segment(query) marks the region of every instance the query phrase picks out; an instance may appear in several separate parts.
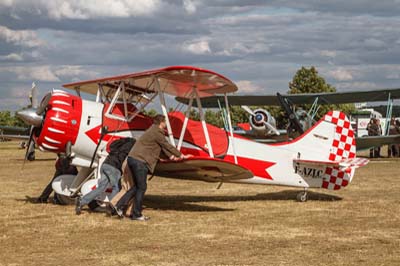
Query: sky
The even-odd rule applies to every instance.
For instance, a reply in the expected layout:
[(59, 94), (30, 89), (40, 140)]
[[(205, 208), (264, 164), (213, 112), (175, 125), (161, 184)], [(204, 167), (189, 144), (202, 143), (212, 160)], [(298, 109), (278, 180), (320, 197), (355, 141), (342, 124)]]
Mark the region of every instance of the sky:
[(174, 65), (188, 65), (205, 68), (220, 73), (236, 83), (241, 94), (271, 94), (288, 92), (288, 84), (299, 68), (315, 66), (322, 77), (339, 91), (366, 90), (389, 88), (400, 88), (400, 0), (373, 0), (299, 1), (223, 0), (66, 0), (0, 0), (0, 110), (17, 110), (29, 103), (28, 97), (32, 81), (37, 84), (40, 97), (53, 88), (59, 88), (65, 83), (153, 69)]

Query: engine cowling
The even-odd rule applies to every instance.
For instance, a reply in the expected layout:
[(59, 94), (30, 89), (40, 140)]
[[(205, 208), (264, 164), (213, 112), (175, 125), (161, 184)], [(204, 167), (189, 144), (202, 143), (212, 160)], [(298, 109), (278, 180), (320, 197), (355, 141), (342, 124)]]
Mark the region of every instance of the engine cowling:
[(264, 122), (268, 123), (272, 126), (276, 128), (276, 123), (275, 119), (267, 110), (263, 109), (257, 109), (253, 111), (254, 115), (250, 115), (249, 119), (251, 127), (253, 131), (256, 135), (262, 136), (271, 135), (275, 135), (276, 133), (267, 127)]

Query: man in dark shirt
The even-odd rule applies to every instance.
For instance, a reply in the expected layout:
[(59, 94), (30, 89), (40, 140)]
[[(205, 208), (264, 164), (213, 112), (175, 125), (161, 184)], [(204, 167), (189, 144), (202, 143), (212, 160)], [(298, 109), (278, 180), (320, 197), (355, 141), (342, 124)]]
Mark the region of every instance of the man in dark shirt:
[(135, 185), (129, 190), (125, 194), (116, 205), (116, 211), (119, 216), (122, 217), (122, 211), (127, 205), (131, 198), (135, 197), (133, 210), (131, 215), (131, 219), (134, 220), (144, 221), (150, 219), (147, 217), (142, 215), (142, 205), (145, 192), (147, 189), (147, 173), (153, 173), (162, 152), (171, 160), (182, 160), (190, 157), (193, 155), (184, 155), (166, 140), (164, 131), (166, 126), (165, 116), (159, 114), (154, 118), (153, 125), (148, 129), (144, 133), (138, 140), (129, 153), (128, 160), (128, 165), (133, 175)]
[(113, 188), (113, 190), (118, 187), (118, 182), (121, 176), (122, 170), (121, 171), (122, 164), (135, 142), (135, 139), (131, 138), (124, 138), (115, 141), (111, 143), (110, 147), (110, 151), (107, 157), (103, 163), (100, 170), (101, 176), (98, 183), (98, 186), (93, 190), (81, 198), (79, 197), (77, 198), (75, 211), (77, 215), (81, 214), (81, 210), (83, 206), (88, 204), (106, 190), (109, 183)]

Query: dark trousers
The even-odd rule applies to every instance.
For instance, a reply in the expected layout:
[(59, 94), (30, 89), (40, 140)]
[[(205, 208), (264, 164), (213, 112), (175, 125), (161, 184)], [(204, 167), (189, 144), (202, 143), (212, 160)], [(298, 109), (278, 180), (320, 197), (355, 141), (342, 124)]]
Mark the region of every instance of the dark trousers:
[(382, 155), (380, 155), (381, 147), (375, 147), (371, 149), (370, 150), (370, 158), (378, 158)]
[(142, 216), (142, 206), (145, 193), (147, 189), (147, 177), (148, 169), (145, 163), (135, 159), (131, 157), (128, 157), (127, 161), (130, 169), (133, 175), (134, 186), (128, 190), (125, 194), (119, 201), (117, 204), (117, 207), (122, 209), (126, 207), (131, 198), (135, 197), (134, 202), (134, 206), (132, 215), (138, 217)]
[(388, 157), (398, 157), (399, 155), (399, 146), (396, 144), (390, 144), (392, 145), (388, 145)]

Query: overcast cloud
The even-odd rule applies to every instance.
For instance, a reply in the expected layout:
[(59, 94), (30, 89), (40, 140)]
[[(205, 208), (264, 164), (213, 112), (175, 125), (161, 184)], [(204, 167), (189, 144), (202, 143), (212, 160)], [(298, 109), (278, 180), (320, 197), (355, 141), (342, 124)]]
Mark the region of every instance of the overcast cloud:
[(400, 0), (369, 1), (365, 0), (340, 1), (303, 1), (211, 0), (207, 1), (193, 0), (84, 0), (52, 0), (1, 0), (0, 8), (0, 110), (16, 110), (27, 104), (30, 87), (33, 80), (38, 84), (40, 97), (53, 87), (60, 88), (63, 83), (175, 65), (191, 65), (206, 68), (220, 73), (237, 83), (242, 92), (248, 94), (268, 94), (287, 91), (289, 82), (300, 67), (315, 66), (323, 77), (340, 91), (400, 87)]

